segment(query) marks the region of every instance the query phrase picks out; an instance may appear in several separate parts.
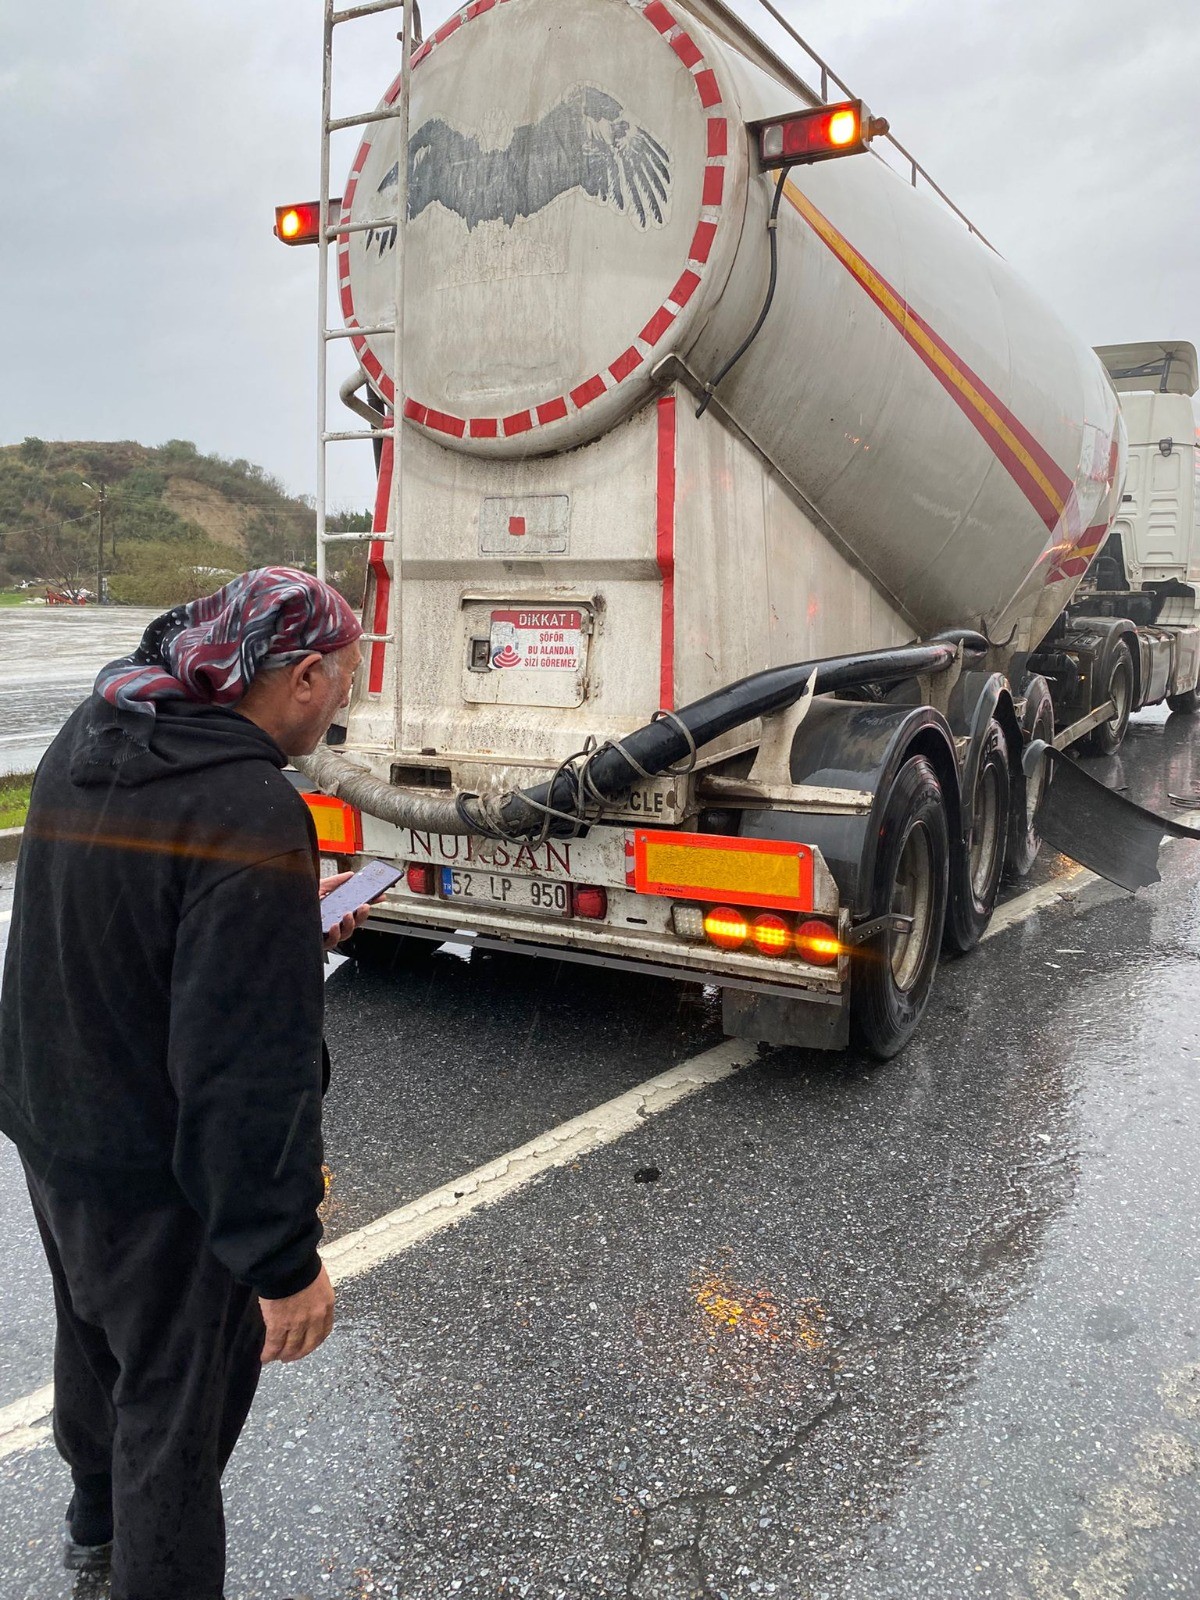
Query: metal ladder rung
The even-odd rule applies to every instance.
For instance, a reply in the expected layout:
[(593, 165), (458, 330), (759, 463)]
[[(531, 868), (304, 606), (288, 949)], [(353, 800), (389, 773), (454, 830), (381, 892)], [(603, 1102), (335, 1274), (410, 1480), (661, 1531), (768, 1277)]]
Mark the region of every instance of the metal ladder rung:
[(324, 533), (321, 537), (323, 543), (376, 542), (390, 542), (394, 535), (389, 532), (367, 532), (365, 533)]
[(332, 26), (366, 16), (402, 8), (403, 0), (367, 0), (367, 2), (340, 10), (332, 10), (329, 20)]
[(326, 130), (330, 133), (353, 127), (363, 126), (382, 121), (398, 119), (403, 116), (403, 109), (388, 108), (365, 113), (332, 119), (326, 125)]
[(384, 429), (352, 430), (323, 433), (322, 440), (327, 443), (332, 442), (384, 439), (389, 439), (394, 436), (391, 427)]
[(325, 231), (325, 238), (327, 242), (335, 241), (343, 235), (397, 227), (398, 218), (394, 217), (386, 217), (381, 219), (328, 227)]
[(325, 340), (363, 338), (385, 335), (394, 335), (395, 331), (394, 326), (350, 327), (339, 329), (323, 329)]
[(364, 633), (359, 637), (363, 643), (380, 644), (388, 644), (394, 642), (394, 635), (390, 634), (384, 634)]

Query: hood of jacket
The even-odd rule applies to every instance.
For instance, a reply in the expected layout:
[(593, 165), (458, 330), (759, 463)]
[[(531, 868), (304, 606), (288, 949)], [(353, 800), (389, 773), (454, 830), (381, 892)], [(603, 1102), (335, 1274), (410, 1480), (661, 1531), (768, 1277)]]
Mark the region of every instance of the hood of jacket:
[(287, 758), (267, 732), (234, 710), (180, 700), (160, 701), (154, 717), (119, 709), (94, 693), (71, 717), (66, 727), (70, 780), (79, 787), (102, 785), (138, 787), (188, 772), (237, 762), (269, 760), (280, 770), (287, 765)]

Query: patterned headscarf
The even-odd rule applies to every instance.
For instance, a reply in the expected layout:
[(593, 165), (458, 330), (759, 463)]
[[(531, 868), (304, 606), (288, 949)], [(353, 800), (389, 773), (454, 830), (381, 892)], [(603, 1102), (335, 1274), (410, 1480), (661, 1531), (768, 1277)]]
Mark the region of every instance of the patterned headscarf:
[(339, 592), (314, 577), (285, 567), (267, 567), (244, 573), (213, 594), (177, 607), (152, 622), (134, 654), (106, 665), (95, 680), (95, 692), (118, 709), (155, 716), (155, 701), (177, 699), (228, 707), (241, 700), (266, 658), (302, 658), (305, 654), (335, 652), (362, 636), (361, 624)]

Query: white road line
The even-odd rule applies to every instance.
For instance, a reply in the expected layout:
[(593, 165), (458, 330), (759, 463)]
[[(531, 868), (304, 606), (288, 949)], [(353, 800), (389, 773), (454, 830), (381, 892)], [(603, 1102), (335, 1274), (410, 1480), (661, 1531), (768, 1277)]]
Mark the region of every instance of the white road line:
[(541, 1174), (615, 1141), (694, 1093), (731, 1076), (757, 1058), (758, 1046), (750, 1041), (730, 1040), (543, 1134), (528, 1143), (337, 1240), (322, 1253), (334, 1284), (351, 1280), (457, 1222), (476, 1209), (494, 1203), (524, 1187)]
[[(348, 1282), (459, 1222), (479, 1208), (496, 1203), (531, 1183), (538, 1176), (612, 1143), (693, 1094), (727, 1079), (757, 1058), (757, 1043), (731, 1039), (544, 1133), (533, 1140), (334, 1241), (321, 1252), (333, 1283)], [(53, 1385), (46, 1386), (0, 1410), (0, 1459), (43, 1443), (51, 1434), (46, 1422), (53, 1402)]]
[(1066, 894), (1073, 894), (1093, 882), (1099, 881), (1095, 873), (1079, 865), (1074, 865), (1055, 879), (1018, 895), (995, 911), (982, 937), (981, 942), (1018, 924), (1045, 907), (1052, 904)]
[(49, 1437), (51, 1429), (45, 1423), (49, 1416), (53, 1401), (53, 1384), (47, 1384), (31, 1394), (0, 1409), (0, 1458), (37, 1445)]

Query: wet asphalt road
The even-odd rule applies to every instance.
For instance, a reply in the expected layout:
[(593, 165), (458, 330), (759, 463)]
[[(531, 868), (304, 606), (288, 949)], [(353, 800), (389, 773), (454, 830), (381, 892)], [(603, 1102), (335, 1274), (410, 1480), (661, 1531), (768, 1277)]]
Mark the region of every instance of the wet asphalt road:
[[(336, 1333), (308, 1363), (270, 1371), (227, 1478), (231, 1600), (290, 1595), (440, 1597), (825, 1597), (829, 1600), (1138, 1600), (1200, 1595), (1200, 850), (1183, 843), (1168, 850), (1165, 882), (1135, 898), (1094, 889), (1017, 924), (942, 972), (920, 1036), (894, 1064), (779, 1050), (610, 1145), (385, 1263), (341, 1290)], [(356, 1227), (718, 1042), (718, 1016), (702, 995), (683, 986), (487, 957), (436, 956), (425, 968), (388, 978), (343, 965), (327, 983), (335, 1078), (327, 1112), (332, 1236)], [(0, 1146), (0, 1407), (46, 1381), (49, 1364), (49, 1300), (10, 1149)], [(47, 1445), (0, 1461), (0, 1600), (53, 1600), (72, 1591), (53, 1569), (66, 1472)], [(1093, 770), (1169, 814), (1166, 794), (1200, 791), (1200, 728), (1153, 714), (1136, 722), (1122, 756)], [(12, 868), (0, 868), (0, 917), (9, 908)]]

